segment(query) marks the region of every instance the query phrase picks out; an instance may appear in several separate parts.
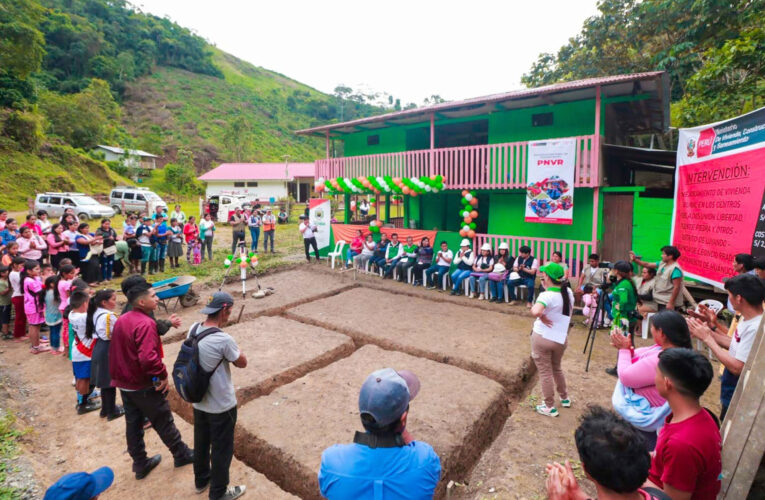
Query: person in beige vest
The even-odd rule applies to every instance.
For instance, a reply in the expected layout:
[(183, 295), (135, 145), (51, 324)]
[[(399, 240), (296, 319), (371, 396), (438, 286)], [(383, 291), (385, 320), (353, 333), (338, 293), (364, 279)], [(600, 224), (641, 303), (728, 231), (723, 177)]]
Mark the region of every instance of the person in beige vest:
[(656, 277), (654, 278), (653, 299), (657, 303), (658, 310), (669, 309), (673, 310), (683, 306), (683, 272), (677, 262), (680, 256), (680, 252), (676, 247), (667, 245), (661, 248), (662, 256), (662, 261), (655, 263), (642, 261), (633, 251), (629, 252), (631, 262), (633, 262), (641, 266), (656, 269)]
[(582, 296), (584, 293), (585, 286), (589, 285), (594, 290), (598, 289), (598, 287), (602, 285), (608, 274), (608, 269), (599, 267), (600, 263), (598, 254), (592, 253), (588, 258), (588, 265), (584, 267), (579, 278), (578, 286), (574, 293), (577, 301), (580, 301)]

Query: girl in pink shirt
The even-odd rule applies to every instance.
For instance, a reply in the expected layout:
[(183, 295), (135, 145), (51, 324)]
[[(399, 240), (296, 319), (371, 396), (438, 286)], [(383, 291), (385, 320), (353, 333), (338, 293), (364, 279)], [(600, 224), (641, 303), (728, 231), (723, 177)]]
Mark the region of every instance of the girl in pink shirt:
[(40, 278), (40, 264), (35, 261), (27, 261), (23, 270), (20, 275), (20, 280), (23, 285), (24, 299), (24, 310), (27, 320), (31, 345), (30, 353), (36, 354), (50, 350), (49, 346), (40, 343), (40, 330), (41, 326), (45, 321), (44, 310), (45, 306), (44, 301), (44, 293), (43, 284)]
[(68, 329), (68, 317), (64, 312), (68, 305), (72, 283), (77, 273), (76, 268), (70, 264), (66, 264), (61, 266), (56, 280), (54, 286), (54, 301), (58, 302), (58, 307), (63, 317), (61, 336), (62, 346), (68, 351), (69, 340)]
[(20, 237), (16, 240), (19, 246), (19, 254), (26, 259), (40, 262), (42, 258), (42, 251), (48, 247), (42, 237), (33, 232), (31, 228), (27, 226), (22, 226), (20, 229)]
[(62, 235), (64, 228), (61, 224), (57, 223), (52, 226), (50, 231), (46, 237), (47, 244), (51, 262), (54, 268), (58, 268), (59, 263), (61, 259), (69, 250), (68, 242)]

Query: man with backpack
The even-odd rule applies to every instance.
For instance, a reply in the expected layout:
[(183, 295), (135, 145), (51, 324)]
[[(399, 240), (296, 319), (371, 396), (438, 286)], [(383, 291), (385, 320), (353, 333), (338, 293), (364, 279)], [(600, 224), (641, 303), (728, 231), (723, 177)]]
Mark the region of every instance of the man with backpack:
[[(231, 336), (221, 330), (230, 318), (234, 302), (233, 297), (226, 292), (215, 292), (201, 312), (208, 317), (202, 322), (193, 324), (173, 370), (173, 376), (180, 394), (192, 403), (194, 410), (194, 434), (195, 456), (194, 464), (195, 484), (198, 493), (202, 493), (209, 485), (209, 500), (231, 500), (238, 498), (244, 494), (246, 486), (242, 485), (228, 488), (229, 471), (234, 449), (234, 430), (237, 417), (237, 401), (231, 377), (229, 363), (239, 368), (247, 367), (247, 359)], [(185, 380), (177, 378), (179, 371), (185, 371)], [(193, 366), (197, 359), (199, 365)]]

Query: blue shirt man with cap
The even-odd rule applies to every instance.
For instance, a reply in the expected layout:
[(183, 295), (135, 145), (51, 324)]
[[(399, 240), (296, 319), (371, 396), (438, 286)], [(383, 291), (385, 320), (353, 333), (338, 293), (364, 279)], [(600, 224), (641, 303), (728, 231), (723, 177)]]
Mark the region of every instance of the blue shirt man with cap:
[(410, 401), (419, 393), (420, 381), (411, 371), (386, 368), (377, 371), (368, 376), (361, 389), (359, 397), (359, 407), (361, 420), (366, 432), (356, 432), (353, 444), (334, 445), (323, 452), (318, 479), (322, 496), (330, 500), (351, 498), (361, 500), (431, 499), (440, 478), (441, 469), (439, 457), (429, 444), (413, 440), (406, 430), (406, 425)]
[(43, 500), (91, 500), (95, 499), (112, 485), (114, 478), (114, 474), (111, 468), (107, 467), (103, 467), (96, 470), (92, 473), (80, 472), (67, 474), (62, 477), (47, 490)]

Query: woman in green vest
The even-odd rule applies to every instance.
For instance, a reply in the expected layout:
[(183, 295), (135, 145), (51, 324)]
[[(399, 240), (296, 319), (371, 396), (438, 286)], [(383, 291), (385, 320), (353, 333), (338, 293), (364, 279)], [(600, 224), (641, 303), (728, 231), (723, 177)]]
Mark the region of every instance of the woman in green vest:
[[(618, 328), (624, 333), (629, 332), (632, 343), (634, 346), (634, 328), (638, 318), (637, 307), (637, 290), (634, 283), (631, 278), (632, 272), (632, 266), (624, 260), (620, 260), (614, 264), (613, 271), (617, 279), (612, 292), (611, 310), (611, 314), (613, 321), (613, 328)], [(616, 365), (612, 368), (607, 368), (606, 372), (612, 375), (617, 375)]]

